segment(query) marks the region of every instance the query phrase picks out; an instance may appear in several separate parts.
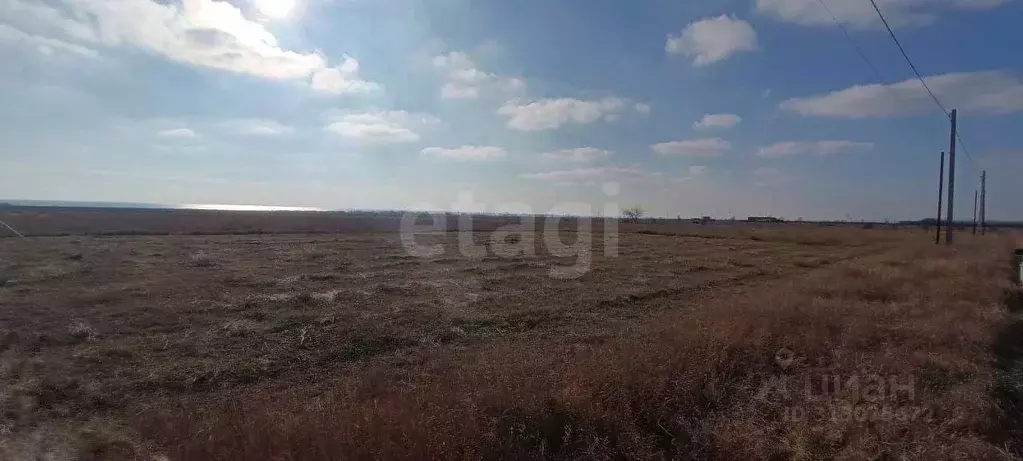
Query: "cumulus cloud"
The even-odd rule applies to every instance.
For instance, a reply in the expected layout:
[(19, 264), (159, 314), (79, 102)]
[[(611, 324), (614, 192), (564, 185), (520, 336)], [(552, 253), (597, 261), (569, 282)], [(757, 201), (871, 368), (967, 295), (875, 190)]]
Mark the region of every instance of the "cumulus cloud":
[(612, 151), (590, 147), (583, 147), (579, 148), (565, 149), (555, 151), (542, 153), (541, 156), (544, 160), (559, 162), (565, 162), (588, 163), (596, 162), (610, 158), (614, 154)]
[(657, 177), (662, 175), (661, 173), (651, 172), (639, 168), (607, 166), (608, 167), (582, 168), (552, 171), (526, 174), (522, 177), (529, 179), (562, 182), (592, 181), (616, 179), (644, 178)]
[(469, 100), (478, 99), (479, 95), (479, 88), (467, 86), (462, 86), (458, 84), (449, 82), (442, 87), (441, 92), (442, 99), (449, 100)]
[(229, 122), (225, 125), (233, 132), (244, 135), (257, 136), (275, 136), (288, 135), (296, 132), (293, 127), (284, 125), (272, 120), (265, 120), (254, 119), (250, 120), (240, 120)]
[(557, 129), (567, 124), (577, 124), (582, 125), (589, 124), (602, 120), (613, 120), (625, 107), (626, 101), (620, 98), (609, 97), (599, 100), (581, 100), (568, 98), (552, 99), (544, 99), (528, 102), (513, 100), (506, 103), (498, 110), (498, 115), (509, 116), (508, 127), (520, 131), (541, 131)]
[(702, 139), (675, 141), (655, 144), (650, 147), (659, 154), (667, 156), (713, 157), (719, 156), (728, 152), (732, 147), (731, 143), (720, 138), (706, 138)]
[(755, 51), (758, 47), (756, 32), (748, 22), (725, 15), (714, 18), (708, 18), (691, 23), (677, 36), (669, 36), (666, 46), (666, 51), (671, 54), (681, 54), (694, 58), (694, 65), (699, 66), (709, 65), (727, 58), (733, 54), (744, 51)]
[(698, 129), (725, 128), (733, 127), (741, 122), (742, 118), (734, 114), (705, 114), (702, 119), (694, 124), (694, 127)]
[(638, 113), (646, 115), (646, 114), (650, 114), (651, 110), (651, 106), (649, 104), (645, 103), (636, 103), (634, 106), (635, 111)]
[(468, 145), (457, 148), (449, 149), (434, 147), (430, 147), (422, 150), (421, 154), (425, 156), (437, 157), (458, 160), (465, 160), (480, 161), (500, 159), (506, 157), (506, 152), (503, 148), (490, 146), (476, 146)]
[(872, 143), (866, 142), (858, 142), (842, 140), (819, 140), (815, 141), (788, 141), (776, 143), (769, 146), (761, 147), (755, 155), (766, 158), (776, 158), (789, 156), (809, 154), (814, 155), (828, 155), (847, 152), (871, 150), (876, 146)]
[(678, 183), (684, 183), (698, 180), (705, 177), (710, 174), (710, 168), (707, 166), (699, 165), (689, 166), (685, 173), (672, 179), (673, 182)]
[(366, 144), (389, 144), (414, 142), (420, 140), (420, 135), (416, 130), (440, 122), (434, 116), (420, 114), (414, 114), (404, 111), (381, 111), (373, 112), (349, 114), (331, 117), (330, 123), (324, 127), (325, 132)]
[(16, 47), (31, 47), (36, 51), (45, 55), (50, 55), (57, 52), (66, 53), (83, 57), (95, 57), (99, 55), (95, 50), (79, 45), (58, 39), (30, 34), (7, 24), (0, 24), (0, 44), (5, 44)]
[[(941, 10), (960, 9), (982, 9), (998, 7), (1009, 0), (877, 0), (877, 4), (893, 27), (904, 26), (923, 26), (933, 22)], [(782, 21), (807, 26), (818, 26), (829, 27), (834, 26), (834, 19), (820, 4), (817, 0), (756, 0), (756, 10)], [(883, 28), (882, 24), (869, 1), (825, 0), (834, 16), (839, 22), (856, 29)]]
[(334, 93), (353, 90), (363, 91), (371, 83), (358, 80), (348, 59), (338, 67), (330, 67), (326, 58), (316, 52), (298, 52), (285, 49), (264, 25), (248, 20), (239, 8), (228, 2), (215, 0), (185, 0), (173, 3), (155, 0), (59, 0), (49, 3), (32, 0), (4, 0), (0, 5), (0, 21), (15, 24), (26, 33), (47, 40), (59, 40), (86, 48), (125, 46), (138, 49), (179, 63), (278, 80), (307, 80), (317, 75), (315, 89)]
[(195, 139), (200, 136), (194, 131), (190, 129), (186, 128), (177, 128), (175, 129), (169, 129), (158, 132), (156, 136), (163, 138), (186, 139)]
[(362, 80), (359, 75), (360, 64), (357, 60), (349, 56), (344, 56), (343, 62), (340, 66), (318, 70), (311, 75), (311, 88), (317, 91), (333, 94), (346, 94), (371, 93), (382, 89), (378, 83)]
[[(917, 79), (910, 79), (894, 84), (882, 84), (860, 85), (818, 96), (790, 99), (781, 103), (782, 109), (807, 116), (862, 118), (916, 115), (932, 113), (936, 110), (930, 97)], [(948, 106), (957, 108), (961, 111), (983, 114), (1005, 114), (1023, 111), (1023, 81), (1007, 72), (995, 71), (980, 72), (952, 73), (928, 77), (924, 79), (933, 92)]]
[(441, 90), (442, 99), (462, 99), (466, 100), (477, 99), (484, 92), (505, 93), (522, 91), (525, 87), (525, 82), (518, 78), (504, 77), (479, 70), (477, 65), (467, 53), (461, 52), (452, 52), (436, 56), (433, 60), (433, 66), (445, 73), (447, 81)]

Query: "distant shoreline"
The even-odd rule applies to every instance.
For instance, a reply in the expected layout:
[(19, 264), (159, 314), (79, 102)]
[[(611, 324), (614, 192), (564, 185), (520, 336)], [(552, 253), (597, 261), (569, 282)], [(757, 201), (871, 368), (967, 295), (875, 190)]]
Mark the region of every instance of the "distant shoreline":
[[(455, 215), (467, 215), (487, 217), (501, 217), (524, 216), (511, 213), (488, 212), (474, 213), (465, 213), (441, 210), (334, 209), (309, 207), (254, 205), (214, 204), (177, 204), (173, 205), (152, 203), (49, 200), (0, 199), (0, 210), (7, 208), (44, 208), (52, 210), (86, 211), (90, 210), (107, 211), (176, 211), (269, 212), (317, 213), (330, 214), (361, 215), (399, 215), (407, 212)], [(823, 220), (805, 220), (799, 221), (779, 220), (778, 223), (878, 225), (929, 226), (936, 225), (933, 217), (916, 220), (905, 220), (889, 222), (869, 221)], [(1023, 227), (1023, 221), (989, 221), (987, 226), (1014, 227)], [(678, 218), (649, 216), (643, 220), (654, 222), (675, 222)], [(972, 226), (972, 221), (958, 220), (954, 223), (957, 227)], [(551, 215), (565, 217), (602, 219), (600, 216)], [(724, 223), (732, 220), (723, 218), (711, 218), (710, 223)], [(747, 219), (739, 218), (738, 222), (747, 222)], [(689, 221), (689, 217), (680, 220)], [(538, 217), (546, 215), (532, 215)]]
[(150, 203), (118, 202), (83, 201), (18, 200), (6, 200), (0, 199), (0, 206), (61, 208), (92, 209), (179, 210), (243, 211), (285, 211), (308, 212), (320, 212), (335, 211), (325, 209), (310, 207), (253, 205), (215, 204), (180, 204), (174, 205)]

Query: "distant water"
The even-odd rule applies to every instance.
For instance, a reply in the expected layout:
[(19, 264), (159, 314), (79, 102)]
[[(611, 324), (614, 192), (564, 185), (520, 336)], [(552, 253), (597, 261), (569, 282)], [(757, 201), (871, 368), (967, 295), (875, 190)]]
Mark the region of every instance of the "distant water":
[(34, 207), (60, 207), (83, 208), (115, 208), (122, 209), (126, 208), (161, 209), (172, 209), (177, 207), (160, 204), (125, 202), (76, 201), (56, 201), (44, 200), (0, 199), (0, 204), (5, 204), (17, 206)]
[(266, 205), (242, 205), (220, 204), (185, 204), (172, 207), (179, 209), (208, 210), (237, 211), (327, 211), (323, 209), (310, 207), (264, 206)]
[(123, 202), (75, 201), (20, 200), (10, 200), (0, 199), (0, 204), (7, 204), (16, 206), (37, 207), (97, 208), (126, 209), (181, 209), (204, 210), (241, 211), (328, 211), (323, 209), (310, 207), (298, 207), (254, 205), (214, 204), (180, 204), (176, 205), (145, 203)]

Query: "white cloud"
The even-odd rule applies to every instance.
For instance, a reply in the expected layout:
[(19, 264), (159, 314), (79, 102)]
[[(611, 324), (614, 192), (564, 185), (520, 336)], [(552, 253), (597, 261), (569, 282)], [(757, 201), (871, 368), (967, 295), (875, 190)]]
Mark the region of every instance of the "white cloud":
[(651, 113), (651, 107), (649, 104), (645, 103), (636, 103), (634, 106), (635, 111), (638, 113), (646, 115)]
[(719, 138), (707, 138), (703, 139), (675, 141), (655, 144), (650, 147), (659, 154), (667, 156), (717, 157), (724, 154), (730, 150), (732, 146), (730, 142)]
[(602, 119), (611, 120), (624, 108), (626, 101), (619, 98), (610, 97), (597, 101), (590, 101), (567, 98), (555, 99), (544, 99), (528, 102), (521, 102), (517, 100), (509, 101), (498, 110), (498, 114), (509, 116), (508, 126), (518, 131), (540, 131), (556, 129), (566, 124), (572, 123), (581, 125), (594, 123)]
[(681, 54), (695, 58), (694, 65), (699, 66), (705, 66), (722, 60), (737, 52), (748, 51), (754, 51), (758, 48), (756, 32), (748, 22), (725, 15), (717, 17), (705, 19), (689, 24), (682, 32), (680, 36), (669, 36), (666, 46), (666, 51), (671, 54)]
[(95, 57), (99, 55), (95, 50), (79, 45), (58, 39), (29, 34), (21, 30), (6, 24), (0, 23), (0, 43), (4, 43), (20, 47), (23, 46), (28, 46), (33, 48), (40, 53), (47, 55), (51, 55), (56, 51), (78, 55), (84, 57)]
[(527, 174), (523, 175), (523, 178), (539, 180), (563, 182), (591, 181), (615, 179), (646, 178), (663, 176), (661, 173), (651, 172), (637, 168), (625, 167), (615, 167), (609, 166), (604, 167), (569, 169)]
[(698, 129), (727, 128), (733, 127), (741, 122), (742, 118), (734, 114), (705, 114), (700, 121), (694, 123), (694, 127)]
[(480, 161), (500, 159), (506, 157), (506, 152), (503, 148), (488, 146), (463, 146), (458, 148), (450, 149), (435, 147), (426, 148), (421, 151), (421, 155), (445, 158), (450, 159)]
[(330, 123), (323, 128), (326, 132), (367, 144), (377, 144), (406, 143), (418, 141), (421, 135), (415, 130), (440, 122), (434, 116), (409, 113), (405, 111), (382, 111), (366, 113), (348, 114), (332, 117)]
[(769, 146), (761, 147), (755, 155), (767, 158), (774, 158), (805, 154), (820, 155), (828, 155), (845, 152), (871, 150), (876, 146), (872, 143), (866, 142), (858, 142), (842, 140), (822, 140), (818, 141), (789, 141), (776, 143)]
[(446, 74), (447, 81), (441, 90), (442, 99), (461, 99), (466, 100), (479, 98), (482, 93), (502, 93), (517, 92), (525, 89), (525, 82), (518, 78), (504, 77), (479, 70), (476, 64), (468, 54), (463, 52), (451, 52), (433, 57), (433, 66)]
[[(917, 79), (909, 79), (902, 82), (887, 85), (883, 84), (859, 85), (819, 96), (789, 99), (780, 104), (782, 109), (808, 116), (860, 118), (904, 116), (932, 113), (936, 111), (933, 101)], [(982, 71), (978, 72), (945, 74), (924, 78), (928, 85), (946, 106), (957, 108), (961, 111), (984, 114), (1005, 114), (1023, 111), (1023, 81), (1009, 73), (998, 71)]]
[(439, 55), (433, 58), (433, 64), (435, 68), (447, 70), (468, 69), (475, 69), (475, 64), (466, 52), (451, 52), (449, 53)]
[(190, 139), (195, 139), (200, 136), (194, 131), (190, 129), (186, 128), (177, 128), (175, 129), (169, 129), (158, 132), (156, 136), (163, 138)]
[(707, 176), (710, 171), (709, 167), (701, 165), (695, 165), (689, 167), (683, 175), (673, 178), (672, 181), (676, 183), (684, 183), (698, 180)]
[(610, 158), (614, 154), (612, 151), (590, 147), (583, 147), (581, 148), (566, 149), (542, 153), (541, 157), (546, 160), (560, 162), (568, 162), (587, 163), (596, 162)]
[(274, 136), (289, 135), (295, 133), (295, 128), (281, 124), (272, 120), (261, 120), (255, 119), (253, 120), (239, 120), (226, 123), (229, 129), (239, 134), (255, 136)]
[(90, 24), (79, 20), (62, 9), (54, 8), (45, 2), (29, 0), (5, 0), (0, 2), (0, 21), (10, 24), (16, 24), (19, 29), (39, 35), (64, 37), (71, 41), (97, 41), (97, 34), (95, 28)]
[[(1009, 0), (877, 0), (877, 4), (893, 27), (904, 26), (920, 26), (933, 23), (941, 9), (981, 9), (998, 7)], [(782, 21), (807, 26), (816, 26), (829, 27), (834, 26), (834, 19), (820, 4), (818, 0), (756, 0), (756, 9)], [(825, 0), (829, 8), (839, 22), (856, 29), (884, 28), (882, 24), (869, 1)]]
[(441, 94), (442, 98), (446, 100), (469, 100), (478, 99), (479, 95), (479, 90), (477, 87), (467, 86), (463, 86), (457, 83), (448, 82), (442, 87)]
[(359, 75), (360, 62), (349, 56), (345, 56), (342, 64), (337, 67), (318, 70), (312, 74), (311, 87), (317, 91), (333, 94), (362, 94), (375, 92), (381, 89), (379, 84), (362, 80)]
[[(306, 80), (318, 73), (327, 72), (320, 76), (318, 88), (337, 92), (337, 74), (348, 68), (346, 63), (337, 68), (329, 67), (326, 59), (317, 52), (302, 53), (282, 48), (274, 35), (262, 24), (248, 20), (239, 8), (226, 1), (210, 0), (184, 0), (175, 3), (153, 0), (56, 0), (49, 4), (32, 0), (4, 0), (0, 5), (0, 21), (15, 24), (26, 33), (49, 39), (66, 41), (82, 46), (133, 47), (179, 63), (279, 80)], [(342, 75), (348, 81), (354, 81), (351, 75)], [(335, 84), (324, 84), (324, 79)]]

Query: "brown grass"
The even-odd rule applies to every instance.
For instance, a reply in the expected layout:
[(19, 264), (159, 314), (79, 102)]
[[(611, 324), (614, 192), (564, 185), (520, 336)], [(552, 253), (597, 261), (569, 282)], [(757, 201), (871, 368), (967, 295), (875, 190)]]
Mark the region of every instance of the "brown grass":
[[(602, 257), (602, 237), (594, 235), (593, 270), (579, 279), (551, 279), (550, 266), (572, 262), (540, 250), (536, 257), (467, 259), (451, 251), (426, 261), (407, 257), (394, 235), (374, 234), (323, 236), (124, 237), (0, 240), (0, 359), (0, 458), (33, 459), (54, 452), (68, 459), (127, 459), (165, 455), (174, 460), (227, 459), (809, 459), (1016, 459), (1021, 437), (1023, 323), (1015, 321), (1021, 297), (1006, 275), (1010, 253), (1002, 237), (963, 238), (957, 248), (933, 247), (918, 231), (777, 227), (687, 235), (668, 229), (633, 228), (622, 234), (618, 258)], [(431, 237), (453, 248), (453, 235)]]
[[(175, 459), (423, 459), (447, 458), (558, 459), (606, 458), (663, 459), (1013, 459), (1016, 440), (1005, 435), (1007, 414), (996, 388), (997, 369), (992, 347), (1007, 319), (1001, 293), (1008, 288), (1002, 269), (1007, 253), (999, 247), (978, 246), (965, 250), (914, 248), (862, 259), (802, 278), (736, 292), (716, 299), (691, 301), (694, 307), (660, 311), (634, 330), (597, 344), (550, 341), (496, 343), (434, 363), (435, 367), (411, 375), (377, 368), (338, 382), (327, 392), (258, 393), (250, 399), (149, 414), (138, 422), (142, 431), (161, 441)], [(789, 395), (773, 394), (759, 400), (756, 395), (774, 378), (790, 384)], [(896, 379), (896, 387), (869, 388), (871, 378)], [(777, 352), (793, 351), (792, 363), (780, 367)]]

